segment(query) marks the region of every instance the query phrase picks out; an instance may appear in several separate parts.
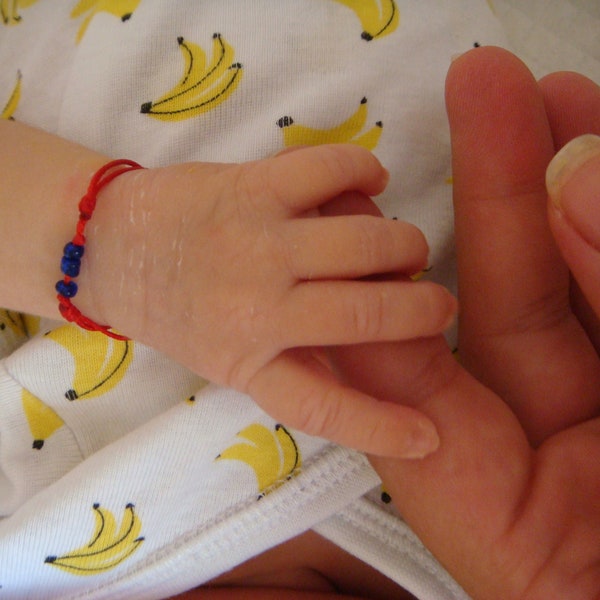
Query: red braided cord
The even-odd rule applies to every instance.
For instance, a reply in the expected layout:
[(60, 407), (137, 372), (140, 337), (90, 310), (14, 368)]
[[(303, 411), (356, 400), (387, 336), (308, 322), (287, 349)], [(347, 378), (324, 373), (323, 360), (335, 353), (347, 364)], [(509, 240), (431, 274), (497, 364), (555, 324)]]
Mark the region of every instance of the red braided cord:
[[(107, 185), (117, 177), (130, 171), (145, 168), (135, 162), (127, 159), (118, 159), (110, 162), (101, 167), (92, 177), (88, 186), (86, 194), (82, 197), (79, 203), (79, 218), (74, 236), (70, 243), (83, 248), (86, 242), (85, 231), (87, 223), (91, 218), (96, 206), (98, 193)], [(123, 341), (129, 339), (113, 331), (109, 325), (100, 325), (82, 314), (71, 302), (71, 298), (59, 292), (57, 297), (59, 302), (59, 309), (62, 315), (67, 321), (72, 322), (84, 329), (91, 331), (99, 331), (112, 338)], [(57, 286), (63, 284), (67, 287), (75, 278), (65, 273), (63, 280), (58, 282)], [(72, 295), (76, 295), (76, 287)]]

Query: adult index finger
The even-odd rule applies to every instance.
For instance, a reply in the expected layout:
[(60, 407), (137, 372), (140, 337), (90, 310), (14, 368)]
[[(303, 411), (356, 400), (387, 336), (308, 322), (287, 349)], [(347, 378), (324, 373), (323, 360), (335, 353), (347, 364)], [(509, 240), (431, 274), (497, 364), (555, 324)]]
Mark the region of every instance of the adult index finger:
[(495, 48), (482, 48), (464, 55), (453, 63), (447, 79), (446, 98), (452, 138), (459, 289), (461, 316), (459, 323), (459, 350), (465, 365), (484, 383), (503, 396), (518, 416), (534, 443), (539, 443), (550, 434), (589, 416), (596, 403), (598, 381), (591, 382), (588, 374), (594, 372), (597, 358), (589, 349), (589, 342), (572, 311), (569, 299), (570, 281), (568, 269), (553, 238), (547, 219), (545, 170), (554, 153), (554, 144), (542, 96), (536, 81), (523, 63), (507, 51)]

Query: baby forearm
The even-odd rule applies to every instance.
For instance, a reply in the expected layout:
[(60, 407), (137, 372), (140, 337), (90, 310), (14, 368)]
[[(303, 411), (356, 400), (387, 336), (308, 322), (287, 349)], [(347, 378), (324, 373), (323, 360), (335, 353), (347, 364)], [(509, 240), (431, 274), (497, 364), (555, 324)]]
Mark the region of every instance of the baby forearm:
[[(0, 164), (0, 253), (2, 257), (2, 275), (0, 286), (0, 306), (53, 318), (59, 317), (54, 284), (61, 276), (59, 265), (63, 246), (73, 235), (77, 219), (77, 205), (93, 172), (107, 161), (106, 157), (55, 136), (17, 122), (0, 121), (0, 152), (3, 158)], [(90, 306), (90, 301), (83, 289), (78, 301)]]

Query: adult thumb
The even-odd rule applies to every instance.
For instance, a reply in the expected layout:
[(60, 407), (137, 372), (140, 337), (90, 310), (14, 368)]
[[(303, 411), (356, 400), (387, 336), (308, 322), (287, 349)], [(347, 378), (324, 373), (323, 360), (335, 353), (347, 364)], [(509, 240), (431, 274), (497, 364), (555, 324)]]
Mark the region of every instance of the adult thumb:
[(600, 136), (588, 134), (573, 139), (560, 150), (549, 164), (546, 175), (546, 182), (550, 200), (549, 219), (554, 236), (564, 258), (592, 309), (600, 317)]

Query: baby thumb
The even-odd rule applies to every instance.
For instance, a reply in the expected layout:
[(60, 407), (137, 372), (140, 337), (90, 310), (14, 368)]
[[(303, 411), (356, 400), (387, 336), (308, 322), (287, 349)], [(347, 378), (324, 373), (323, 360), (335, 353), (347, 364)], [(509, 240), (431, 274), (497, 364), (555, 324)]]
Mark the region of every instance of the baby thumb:
[(551, 203), (549, 217), (554, 236), (562, 254), (584, 294), (597, 315), (600, 315), (600, 136), (588, 134), (574, 139), (564, 146), (551, 161), (546, 172), (546, 184)]

